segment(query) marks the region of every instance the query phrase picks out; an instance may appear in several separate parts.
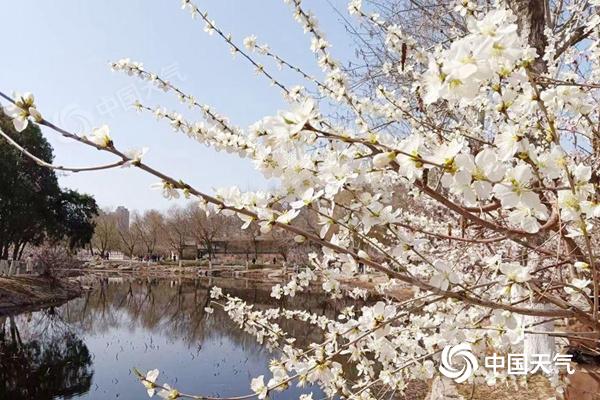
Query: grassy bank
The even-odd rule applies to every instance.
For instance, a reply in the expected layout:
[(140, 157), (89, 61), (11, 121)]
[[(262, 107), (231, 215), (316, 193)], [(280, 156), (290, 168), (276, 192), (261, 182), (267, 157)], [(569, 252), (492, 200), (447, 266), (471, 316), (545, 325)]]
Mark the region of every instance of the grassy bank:
[(60, 304), (79, 295), (81, 290), (79, 285), (65, 281), (51, 278), (33, 277), (26, 277), (0, 277), (0, 316), (6, 315), (38, 308)]

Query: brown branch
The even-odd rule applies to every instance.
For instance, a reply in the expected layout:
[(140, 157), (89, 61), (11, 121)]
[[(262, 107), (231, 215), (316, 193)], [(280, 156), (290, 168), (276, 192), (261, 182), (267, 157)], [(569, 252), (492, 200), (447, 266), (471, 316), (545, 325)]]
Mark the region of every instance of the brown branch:
[(34, 155), (21, 146), (8, 135), (0, 129), (0, 136), (4, 137), (5, 141), (6, 139), (10, 145), (14, 147), (18, 150), (23, 154), (34, 161), (37, 165), (51, 169), (76, 173), (81, 172), (96, 171), (109, 169), (122, 166), (127, 163), (127, 160), (123, 160), (113, 163), (104, 165), (88, 167), (66, 167), (62, 166), (54, 165), (43, 160)]
[[(418, 279), (392, 270), (370, 259), (361, 257), (353, 251), (322, 239), (318, 236), (295, 226), (273, 221), (272, 225), (295, 234), (301, 235), (315, 243), (339, 253), (346, 254), (374, 269), (385, 274), (391, 278), (397, 279), (408, 284), (447, 298), (452, 298), (472, 305), (495, 309), (501, 309), (523, 315), (550, 317), (558, 317), (575, 318), (578, 314), (569, 309), (557, 310), (538, 310), (526, 307), (518, 307), (489, 300), (485, 300), (468, 295), (463, 291), (442, 290)], [(141, 162), (134, 162), (134, 166), (170, 184), (173, 188), (185, 191), (219, 207), (224, 210), (229, 210), (239, 214), (247, 216), (255, 220), (260, 220), (257, 214), (244, 208), (238, 208), (226, 205), (223, 201), (199, 191), (183, 181), (175, 179)], [(87, 145), (113, 154), (126, 161), (133, 162), (128, 156), (116, 149), (112, 144), (108, 147), (103, 147), (98, 145), (58, 127), (43, 118), (39, 123), (52, 129), (66, 137)], [(579, 316), (583, 321), (595, 323), (589, 316)], [(442, 196), (435, 192), (428, 188), (434, 195)], [(455, 208), (461, 209), (453, 203), (449, 202)], [(467, 213), (477, 220), (479, 218)], [(487, 224), (488, 221), (480, 220)]]

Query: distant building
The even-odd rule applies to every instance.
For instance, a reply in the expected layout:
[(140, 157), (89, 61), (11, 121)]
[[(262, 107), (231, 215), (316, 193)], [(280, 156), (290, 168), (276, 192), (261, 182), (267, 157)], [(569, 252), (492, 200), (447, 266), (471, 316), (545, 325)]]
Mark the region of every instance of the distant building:
[(129, 210), (125, 207), (121, 206), (118, 206), (114, 212), (117, 222), (117, 226), (120, 231), (127, 231), (129, 230), (130, 222), (130, 214)]

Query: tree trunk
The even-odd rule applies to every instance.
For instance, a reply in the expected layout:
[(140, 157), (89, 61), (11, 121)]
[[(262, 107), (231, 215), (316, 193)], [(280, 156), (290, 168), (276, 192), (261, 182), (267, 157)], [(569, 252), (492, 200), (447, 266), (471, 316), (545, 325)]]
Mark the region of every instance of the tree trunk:
[(537, 57), (534, 64), (534, 68), (536, 72), (544, 72), (547, 68), (545, 61), (542, 59), (547, 45), (547, 41), (544, 32), (546, 25), (546, 10), (548, 5), (546, 0), (507, 0), (508, 5), (517, 18), (518, 31), (521, 36), (527, 40), (530, 46), (536, 49), (537, 53)]
[(5, 341), (5, 333), (6, 317), (0, 317), (0, 343), (4, 343)]
[[(549, 5), (547, 0), (507, 0), (507, 4), (516, 16), (519, 33), (537, 53), (533, 68), (536, 73), (542, 73), (547, 71), (547, 65), (543, 58), (547, 44), (547, 40), (544, 31), (547, 25), (546, 16)], [(550, 359), (554, 358), (556, 345), (554, 337), (543, 334), (525, 334), (524, 343), (524, 352), (528, 359), (535, 354), (549, 355)], [(523, 322), (524, 326), (532, 324), (531, 330), (535, 330), (539, 332), (550, 332), (554, 331), (554, 321), (540, 323), (548, 318), (529, 316), (523, 316)], [(553, 308), (552, 304), (547, 304), (534, 302), (530, 306), (531, 308), (544, 310)], [(539, 242), (546, 239), (542, 234), (535, 242)], [(531, 368), (530, 364), (527, 368)]]
[[(535, 366), (530, 361), (534, 355), (539, 355), (548, 356), (551, 361), (555, 354), (556, 343), (555, 342), (555, 337), (544, 334), (530, 334), (526, 333), (524, 339), (524, 344), (523, 353), (525, 354), (528, 361), (528, 370), (531, 370)], [(523, 316), (523, 326), (532, 325), (527, 329), (539, 332), (552, 332), (555, 330), (554, 321), (542, 322), (548, 320), (548, 317), (527, 316)], [(529, 308), (543, 310), (551, 310), (556, 308), (550, 304), (538, 303), (531, 303)]]
[(27, 244), (27, 242), (26, 242), (22, 244), (19, 252), (18, 258), (19, 260), (23, 257), (22, 256)]
[(21, 245), (20, 241), (19, 243), (15, 243), (13, 246), (12, 257), (13, 260), (18, 260), (19, 250)]

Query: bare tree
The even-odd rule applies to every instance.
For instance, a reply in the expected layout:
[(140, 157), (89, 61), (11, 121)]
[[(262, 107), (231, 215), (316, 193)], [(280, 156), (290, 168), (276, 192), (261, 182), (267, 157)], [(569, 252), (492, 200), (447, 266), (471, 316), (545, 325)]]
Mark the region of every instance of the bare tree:
[(109, 252), (118, 249), (120, 244), (120, 239), (117, 224), (117, 219), (110, 209), (103, 209), (95, 219), (96, 228), (91, 243), (92, 247), (98, 250), (102, 258), (106, 257)]
[(230, 217), (220, 214), (212, 214), (207, 215), (205, 211), (199, 208), (197, 203), (190, 203), (184, 211), (190, 223), (190, 233), (198, 244), (202, 243), (207, 250), (210, 261), (214, 256), (215, 249), (214, 243), (216, 240), (223, 239), (235, 230), (230, 229), (232, 225), (238, 222)]
[(142, 216), (136, 215), (134, 218), (131, 229), (135, 230), (139, 236), (140, 241), (144, 252), (148, 257), (155, 253), (161, 235), (163, 231), (162, 226), (163, 226), (164, 218), (160, 212), (156, 210), (148, 210)]
[[(141, 239), (141, 232), (133, 226), (126, 227), (119, 227), (118, 232), (120, 239), (121, 249), (125, 255), (129, 256), (130, 259), (133, 259), (135, 253), (139, 246)], [(135, 221), (139, 220), (139, 216), (136, 212), (133, 217)]]
[(260, 230), (258, 224), (252, 223), (244, 230), (241, 233), (242, 238), (246, 240), (246, 246), (245, 244), (247, 254), (253, 254), (254, 261), (258, 259), (258, 243), (260, 235)]
[(183, 256), (183, 252), (187, 241), (190, 236), (190, 221), (185, 212), (182, 208), (175, 206), (170, 208), (165, 218), (164, 219), (163, 230), (168, 247), (174, 251), (178, 255), (178, 259), (181, 260)]

